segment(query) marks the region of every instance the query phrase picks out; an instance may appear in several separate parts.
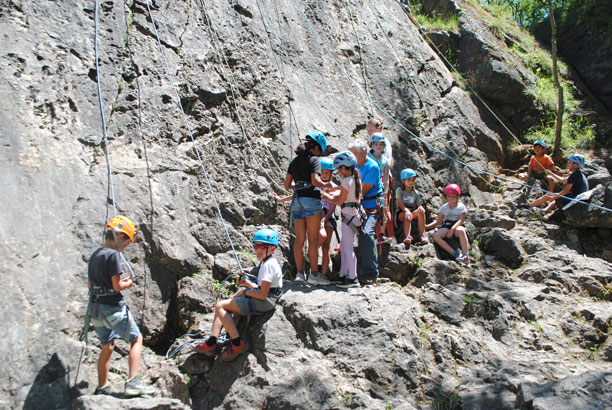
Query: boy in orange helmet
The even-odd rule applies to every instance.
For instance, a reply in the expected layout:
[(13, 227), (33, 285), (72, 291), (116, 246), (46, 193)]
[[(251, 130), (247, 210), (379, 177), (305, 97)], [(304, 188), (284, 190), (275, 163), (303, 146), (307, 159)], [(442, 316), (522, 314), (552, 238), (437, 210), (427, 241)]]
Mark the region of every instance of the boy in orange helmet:
[(138, 374), (142, 351), (143, 337), (137, 325), (122, 296), (121, 291), (130, 288), (134, 283), (132, 278), (121, 278), (123, 271), (120, 261), (120, 254), (128, 245), (134, 241), (134, 237), (137, 232), (134, 223), (124, 216), (117, 216), (105, 225), (105, 241), (102, 247), (93, 252), (90, 258), (88, 266), (88, 284), (91, 301), (91, 312), (90, 319), (102, 345), (100, 356), (98, 362), (98, 386), (93, 394), (104, 394), (108, 395), (112, 393), (112, 387), (108, 381), (108, 376), (111, 356), (114, 350), (114, 339), (120, 337), (130, 343), (129, 360), (129, 376), (125, 386), (125, 395), (131, 397), (155, 393), (154, 389), (144, 385)]

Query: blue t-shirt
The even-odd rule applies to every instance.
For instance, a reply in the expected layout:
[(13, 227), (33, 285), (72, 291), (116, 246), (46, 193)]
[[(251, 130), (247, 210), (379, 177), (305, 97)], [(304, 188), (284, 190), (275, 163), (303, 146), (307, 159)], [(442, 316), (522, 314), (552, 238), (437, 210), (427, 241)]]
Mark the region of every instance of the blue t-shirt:
[[(121, 266), (119, 252), (111, 248), (99, 248), (91, 255), (88, 266), (88, 279), (91, 284), (97, 286), (101, 286), (109, 290), (113, 290), (112, 277), (120, 274), (124, 271)], [(116, 306), (122, 304), (123, 297), (119, 291), (115, 294), (107, 296), (101, 296), (97, 298), (96, 302), (103, 304)]]
[(575, 198), (578, 195), (584, 192), (588, 191), (588, 181), (584, 175), (581, 171), (577, 170), (568, 177), (567, 184), (572, 184), (572, 187), (566, 196), (571, 198)]
[[(357, 166), (361, 175), (361, 183), (372, 184), (372, 187), (362, 195), (365, 198), (376, 196), (383, 193), (383, 188), (380, 173), (380, 169), (377, 163), (368, 157), (365, 163), (361, 167)], [(376, 197), (372, 199), (366, 199), (362, 200), (362, 204), (364, 207), (369, 209), (377, 207)]]

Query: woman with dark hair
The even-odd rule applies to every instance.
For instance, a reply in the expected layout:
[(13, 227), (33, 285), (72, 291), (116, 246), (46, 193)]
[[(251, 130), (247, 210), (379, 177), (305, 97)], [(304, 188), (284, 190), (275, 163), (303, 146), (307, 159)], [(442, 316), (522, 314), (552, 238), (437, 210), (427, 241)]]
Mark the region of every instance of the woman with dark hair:
[(337, 189), (331, 182), (322, 182), (321, 177), (321, 168), (319, 156), (323, 154), (327, 146), (327, 142), (323, 133), (315, 130), (307, 135), (305, 141), (298, 146), (295, 151), (297, 156), (290, 163), (284, 183), (285, 190), (293, 189), (294, 191), (290, 212), (295, 229), (294, 257), (297, 270), (296, 281), (305, 282), (304, 267), (304, 248), (306, 237), (308, 241), (308, 251), (310, 266), (310, 276), (308, 283), (316, 285), (327, 285), (331, 283), (318, 272), (318, 242), (321, 219), (321, 188), (330, 191)]

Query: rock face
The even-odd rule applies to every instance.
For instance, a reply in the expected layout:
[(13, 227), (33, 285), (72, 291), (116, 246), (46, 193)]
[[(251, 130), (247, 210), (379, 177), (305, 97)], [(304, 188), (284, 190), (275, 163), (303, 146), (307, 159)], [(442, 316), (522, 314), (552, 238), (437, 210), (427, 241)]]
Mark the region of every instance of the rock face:
[[(544, 221), (534, 227), (529, 216), (517, 214), (504, 204), (519, 195), (511, 186), (499, 186), (505, 197), (490, 192), (490, 177), (465, 169), (440, 152), (492, 173), (504, 157), (502, 138), (487, 126), (473, 100), (453, 83), (453, 78), (394, 1), (362, 2), (279, 3), (274, 1), (156, 1), (151, 5), (165, 56), (204, 167), (199, 162), (167, 75), (145, 2), (108, 0), (100, 3), (99, 72), (94, 67), (94, 2), (77, 0), (70, 2), (3, 2), (0, 6), (1, 55), (0, 112), (0, 201), (5, 214), (0, 229), (0, 285), (4, 293), (0, 403), (1, 408), (320, 408), (421, 408), (435, 402), (493, 403), (516, 403), (520, 383), (537, 383), (522, 395), (525, 404), (549, 393), (535, 387), (587, 371), (604, 376), (610, 359), (610, 265), (580, 241), (581, 233)], [(209, 329), (216, 286), (228, 273), (255, 266), (250, 239), (263, 224), (279, 231), (279, 257), (287, 280), (294, 275), (291, 234), (287, 228), (287, 207), (272, 200), (271, 190), (278, 193), (298, 139), (315, 127), (328, 133), (329, 153), (345, 149), (352, 137), (364, 139), (367, 115), (385, 116), (372, 102), (406, 126), (406, 130), (386, 119), (388, 136), (394, 148), (396, 181), (402, 168), (411, 167), (419, 173), (418, 182), (430, 220), (443, 202), (441, 191), (449, 180), (460, 184), (475, 221), (469, 223), (475, 263), (469, 267), (435, 259), (434, 246), (385, 249), (380, 275), (398, 282), (349, 291), (325, 290), (290, 285), (274, 314), (254, 318), (247, 333), (251, 352), (230, 365), (184, 351), (172, 362), (160, 356), (182, 332)], [(124, 253), (138, 280), (125, 297), (146, 338), (142, 369), (146, 382), (158, 388), (158, 397), (133, 400), (93, 396), (99, 343), (91, 331), (88, 355), (81, 357), (80, 334), (87, 297), (87, 260), (102, 241), (103, 225), (114, 213), (112, 191), (117, 211), (136, 221), (140, 235)], [(128, 345), (118, 341), (109, 379), (120, 394), (127, 371)], [(111, 190), (98, 105), (97, 78), (101, 83), (113, 184)], [(501, 249), (485, 247), (480, 235), (494, 233)], [(607, 399), (606, 392), (585, 385), (582, 393)]]
[(608, 112), (612, 112), (612, 86), (609, 81), (608, 74), (612, 68), (610, 64), (612, 60), (612, 41), (609, 34), (609, 24), (600, 20), (598, 16), (608, 16), (612, 14), (612, 5), (605, 1), (596, 1), (591, 3), (585, 15), (581, 17), (579, 25), (571, 17), (569, 23), (566, 27), (560, 27), (558, 39), (560, 53), (578, 72), (580, 76), (587, 84), (590, 92), (596, 95), (598, 100), (607, 108)]

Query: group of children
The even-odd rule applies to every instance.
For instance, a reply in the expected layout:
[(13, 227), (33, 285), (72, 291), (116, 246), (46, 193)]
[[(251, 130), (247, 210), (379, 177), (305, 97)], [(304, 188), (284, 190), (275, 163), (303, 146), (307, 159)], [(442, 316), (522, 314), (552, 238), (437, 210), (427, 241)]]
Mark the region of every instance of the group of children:
[[(295, 228), (296, 238), (293, 250), (298, 271), (296, 281), (305, 281), (303, 247), (308, 236), (311, 273), (307, 282), (316, 285), (326, 285), (331, 283), (327, 278), (330, 256), (329, 251), (332, 234), (337, 231), (335, 208), (340, 206), (341, 228), (340, 246), (341, 262), (337, 286), (343, 288), (360, 287), (357, 275), (357, 260), (353, 245), (355, 236), (362, 228), (365, 216), (360, 202), (371, 185), (362, 181), (356, 156), (352, 151), (339, 152), (333, 159), (318, 157), (325, 151), (327, 144), (324, 134), (314, 130), (296, 150), (297, 156), (290, 164), (284, 188), (294, 190), (294, 194), (284, 197), (273, 196), (278, 201), (292, 201), (290, 215)], [(154, 393), (154, 389), (145, 385), (137, 375), (142, 351), (142, 335), (121, 294), (133, 285), (132, 279), (122, 277), (120, 254), (133, 241), (136, 234), (135, 225), (125, 216), (117, 216), (105, 225), (105, 244), (91, 255), (88, 268), (91, 321), (102, 345), (98, 366), (98, 386), (93, 394), (112, 394), (112, 389), (107, 380), (115, 338), (120, 337), (130, 343), (128, 380), (125, 385), (125, 396), (135, 396)], [(240, 277), (236, 282), (242, 288), (230, 299), (216, 303), (211, 335), (204, 341), (193, 345), (194, 350), (209, 356), (220, 354), (223, 361), (234, 360), (249, 349), (246, 340), (238, 333), (233, 316), (271, 311), (282, 294), (283, 278), (279, 263), (273, 255), (278, 246), (278, 235), (274, 230), (265, 228), (257, 231), (252, 240), (256, 257), (260, 262), (256, 283)], [(428, 243), (426, 230), (438, 227), (433, 236), (434, 242), (460, 262), (469, 263), (469, 241), (464, 224), (468, 209), (459, 199), (461, 192), (459, 185), (449, 183), (444, 190), (447, 202), (439, 208), (436, 220), (428, 224), (420, 195), (416, 188), (417, 172), (408, 168), (400, 172), (402, 185), (396, 189), (397, 211), (394, 220), (402, 224), (405, 244), (416, 242)], [(552, 173), (553, 161), (545, 154), (546, 144), (537, 140), (534, 144), (535, 155), (530, 161), (527, 175), (522, 176), (528, 181), (547, 180), (550, 192), (529, 204), (520, 204), (516, 206), (528, 208), (550, 203), (542, 212), (564, 206), (568, 200), (588, 190), (588, 182), (580, 170), (585, 164), (585, 158), (576, 154), (570, 156), (568, 162), (569, 177), (565, 178)], [(388, 143), (382, 134), (373, 132), (370, 141), (370, 156), (379, 166), (384, 193), (377, 194), (377, 203), (388, 213), (389, 197), (390, 161), (383, 156)], [(225, 351), (220, 352), (216, 342), (223, 327), (232, 340)], [(565, 186), (558, 194), (554, 194), (554, 181), (566, 182)], [(455, 237), (459, 239), (460, 247), (454, 250), (446, 240)], [(412, 223), (415, 219), (418, 225), (419, 234), (416, 241), (412, 234)], [(322, 270), (318, 272), (318, 247), (323, 249)], [(331, 181), (335, 170), (341, 179), (340, 186)], [(393, 220), (386, 231), (393, 235)]]

